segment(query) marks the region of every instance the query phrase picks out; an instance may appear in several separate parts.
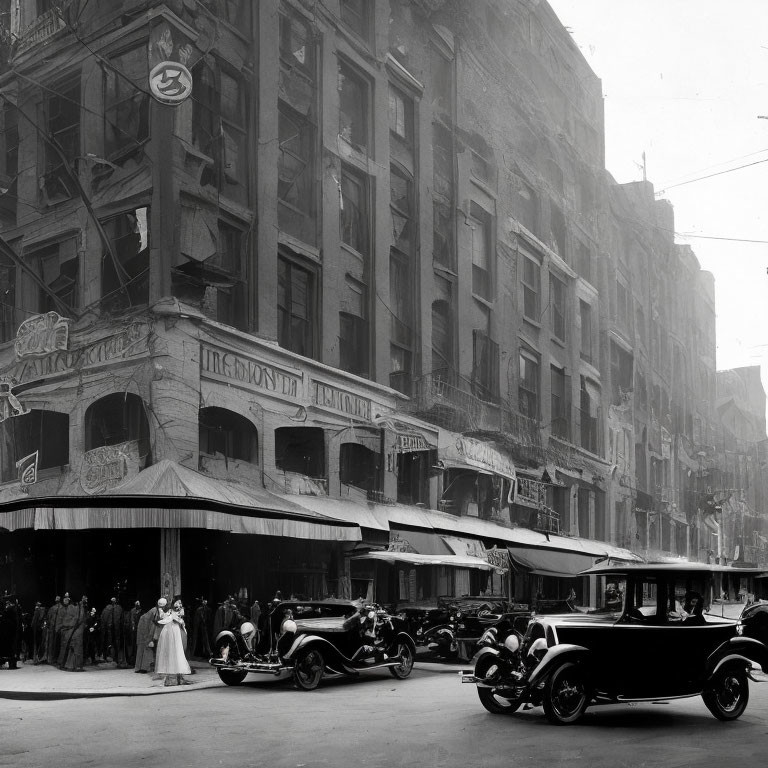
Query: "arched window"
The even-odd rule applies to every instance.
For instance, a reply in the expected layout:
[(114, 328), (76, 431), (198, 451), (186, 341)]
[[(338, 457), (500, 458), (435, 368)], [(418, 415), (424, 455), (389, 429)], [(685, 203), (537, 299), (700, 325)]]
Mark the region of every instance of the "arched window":
[(39, 471), (69, 464), (69, 418), (68, 414), (51, 411), (32, 410), (28, 413), (20, 416), (8, 418), (0, 424), (0, 481), (7, 482), (18, 478), (17, 461), (38, 451), (37, 467)]
[(218, 407), (207, 407), (199, 410), (199, 450), (201, 455), (214, 456), (219, 454), (229, 459), (258, 464), (258, 433), (256, 427), (246, 418), (234, 412)]
[(325, 478), (325, 457), (324, 434), (322, 428), (306, 427), (283, 427), (275, 430), (275, 461), (277, 468), (287, 472), (293, 472), (315, 478)]
[(377, 481), (378, 469), (377, 453), (365, 446), (354, 442), (341, 443), (340, 450), (340, 483), (356, 487), (367, 491), (377, 489), (378, 485)]
[(104, 446), (118, 445), (130, 441), (137, 441), (140, 460), (146, 459), (146, 464), (150, 463), (149, 456), (150, 452), (149, 429), (144, 403), (138, 395), (127, 393), (115, 393), (104, 397), (89, 406), (85, 415), (85, 451)]

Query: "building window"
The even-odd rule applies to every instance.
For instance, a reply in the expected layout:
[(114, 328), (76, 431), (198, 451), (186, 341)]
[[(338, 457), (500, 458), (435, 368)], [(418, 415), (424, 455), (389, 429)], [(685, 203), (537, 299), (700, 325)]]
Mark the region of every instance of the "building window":
[(519, 386), (518, 395), (520, 412), (525, 416), (532, 419), (538, 420), (539, 416), (539, 364), (538, 359), (528, 352), (521, 352), (519, 356)]
[(18, 479), (19, 470), (16, 466), (16, 462), (38, 451), (37, 470), (50, 469), (65, 466), (69, 463), (69, 441), (70, 435), (68, 414), (34, 409), (23, 415), (7, 419), (0, 424), (0, 482), (6, 482)]
[(303, 356), (312, 358), (315, 354), (313, 329), (316, 325), (315, 308), (315, 277), (313, 272), (298, 265), (294, 261), (283, 256), (278, 257), (278, 343), (283, 347)]
[(346, 168), (342, 168), (340, 212), (341, 241), (361, 254), (367, 255), (369, 251), (369, 211), (368, 190), (366, 178), (361, 174), (355, 173)]
[(247, 204), (247, 178), (248, 162), (246, 145), (247, 125), (247, 108), (246, 91), (240, 79), (218, 64), (213, 66), (203, 59), (193, 70), (195, 96), (193, 100), (192, 137), (194, 146), (211, 160), (201, 176), (201, 184), (215, 187), (223, 196), (242, 204)]
[(78, 160), (81, 154), (80, 143), (80, 112), (81, 94), (80, 73), (56, 83), (46, 90), (45, 113), (47, 135), (57, 145), (58, 149), (49, 141), (43, 141), (44, 157), (44, 171), (41, 183), (41, 191), (47, 204), (51, 204), (71, 198), (75, 192), (71, 178), (77, 171)]
[[(309, 27), (305, 21), (297, 16), (286, 12), (281, 12), (279, 18), (279, 53), (282, 66), (290, 71), (301, 71), (309, 80), (314, 80), (315, 70), (315, 49)], [(253, 0), (245, 0), (249, 5)]]
[(523, 311), (525, 317), (537, 323), (540, 321), (540, 268), (539, 263), (523, 255), (522, 262)]
[(433, 200), (433, 261), (451, 270), (455, 268), (453, 254), (453, 234), (454, 228), (451, 208), (441, 200)]
[(631, 355), (615, 343), (611, 341), (611, 369), (612, 405), (621, 405), (625, 403), (633, 388), (633, 359)]
[(578, 248), (577, 261), (576, 270), (580, 277), (590, 283), (592, 278), (591, 259), (591, 253), (589, 247), (583, 243), (579, 243)]
[(473, 369), (472, 382), (474, 394), (484, 400), (497, 400), (499, 396), (499, 346), (482, 330), (473, 330)]
[(393, 245), (403, 253), (412, 253), (413, 249), (413, 181), (410, 174), (393, 165), (390, 171), (390, 206), (392, 221), (392, 227)]
[(85, 451), (91, 450), (98, 447), (116, 445), (130, 441), (137, 441), (140, 459), (148, 457), (150, 451), (148, 422), (144, 403), (140, 397), (134, 394), (120, 392), (105, 396), (88, 407), (85, 416)]
[(312, 243), (316, 241), (315, 226), (316, 204), (315, 143), (315, 127), (307, 118), (300, 115), (281, 101), (278, 107), (279, 152), (278, 159), (278, 194), (279, 204), (278, 213), (280, 229), (305, 242)]
[(369, 336), (368, 323), (365, 318), (346, 312), (339, 312), (340, 329), (339, 334), (339, 365), (342, 370), (364, 377), (368, 377), (370, 373), (369, 350)]
[(340, 0), (340, 13), (342, 22), (358, 36), (362, 40), (368, 45), (370, 45), (372, 28), (372, 19), (370, 11), (373, 9), (374, 5), (370, 0)]
[(252, 0), (199, 0), (201, 4), (209, 11), (215, 14), (226, 21), (243, 34), (250, 36), (251, 12), (251, 6)]
[(378, 454), (369, 448), (358, 443), (342, 443), (340, 447), (339, 466), (339, 480), (341, 484), (352, 486), (367, 491), (378, 490), (378, 479), (379, 470), (378, 463)]
[(277, 468), (285, 472), (292, 472), (314, 478), (325, 478), (325, 452), (324, 433), (321, 428), (311, 427), (282, 427), (275, 430), (275, 463)]
[(590, 538), (590, 493), (589, 489), (583, 488), (578, 488), (577, 505), (578, 533), (579, 537)]
[(340, 61), (338, 68), (339, 113), (339, 136), (359, 152), (366, 154), (370, 143), (369, 96), (369, 84), (363, 77), (354, 71), (350, 65)]
[(391, 336), (390, 347), (391, 359), (390, 386), (407, 395), (411, 395), (412, 364), (414, 337), (413, 329), (414, 317), (414, 276), (410, 258), (393, 248), (390, 254), (390, 300)]
[(14, 225), (16, 221), (17, 210), (19, 131), (18, 122), (18, 110), (14, 105), (7, 102), (3, 105), (2, 114), (3, 124), (0, 136), (0, 160), (2, 164), (2, 176), (0, 176), (0, 187), (6, 191), (0, 193), (0, 216), (10, 225)]
[(567, 234), (565, 218), (560, 208), (551, 201), (550, 208), (550, 218), (552, 237), (554, 247), (560, 257), (565, 260), (567, 257), (566, 249), (567, 241)]
[(134, 149), (149, 138), (149, 95), (133, 84), (147, 82), (148, 74), (146, 49), (142, 46), (112, 58), (109, 65), (104, 67), (104, 124), (105, 128), (104, 149), (105, 155), (112, 158)]
[(105, 252), (102, 257), (101, 272), (102, 308), (108, 311), (116, 311), (127, 307), (147, 304), (149, 295), (149, 275), (148, 208), (144, 207), (109, 218), (102, 222), (102, 227), (110, 242), (114, 260)]
[(570, 385), (571, 377), (565, 375), (564, 370), (555, 366), (551, 366), (551, 433), (555, 436), (566, 440), (570, 440), (570, 414), (571, 408)]
[(582, 376), (580, 380), (580, 441), (581, 447), (595, 454), (599, 454), (599, 390), (596, 384)]
[(413, 100), (398, 89), (391, 85), (389, 87), (389, 119), (390, 131), (409, 146), (413, 144)]
[(493, 300), (493, 269), (492, 216), (476, 204), (472, 203), (469, 221), (472, 240), (472, 290), (475, 295), (488, 300)]
[(628, 333), (631, 328), (631, 298), (626, 287), (621, 282), (617, 280), (617, 320), (621, 329)]
[(581, 329), (581, 339), (580, 358), (591, 365), (593, 361), (593, 352), (592, 309), (591, 305), (581, 299), (579, 302)]
[(443, 300), (437, 300), (432, 303), (432, 373), (452, 371), (454, 362), (453, 319), (450, 302)]
[(202, 456), (217, 457), (232, 460), (238, 460), (258, 465), (258, 433), (255, 427), (249, 420), (237, 413), (219, 407), (207, 407), (199, 410), (199, 451), (203, 468)]
[(53, 311), (70, 316), (79, 305), (79, 293), (80, 279), (76, 237), (71, 237), (59, 242), (53, 243), (33, 250), (26, 261), (34, 266), (46, 288), (40, 288), (37, 310), (41, 313)]
[(454, 60), (444, 57), (434, 46), (430, 46), (431, 81), (432, 91), (431, 105), (433, 110), (453, 121), (454, 86)]
[(550, 305), (552, 313), (552, 330), (555, 337), (564, 343), (566, 339), (566, 320), (567, 306), (566, 287), (565, 283), (554, 275), (550, 274)]
[(12, 340), (16, 336), (17, 326), (15, 319), (16, 289), (16, 264), (0, 254), (0, 343)]

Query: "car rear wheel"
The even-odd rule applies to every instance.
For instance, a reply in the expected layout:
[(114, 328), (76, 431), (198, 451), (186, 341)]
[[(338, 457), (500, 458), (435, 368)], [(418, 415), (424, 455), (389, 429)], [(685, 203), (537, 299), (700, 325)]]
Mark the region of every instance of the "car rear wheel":
[(293, 677), (294, 686), (298, 689), (306, 691), (310, 691), (317, 688), (323, 675), (324, 665), (324, 660), (322, 655), (318, 649), (306, 649), (298, 653), (294, 664)]
[(217, 668), (217, 670), (220, 680), (229, 686), (236, 686), (241, 684), (247, 675), (246, 671), (237, 669)]
[[(493, 688), (477, 687), (478, 695), (482, 705), (487, 711), (493, 714), (511, 714), (518, 710), (522, 702), (522, 699), (510, 699), (497, 695)], [(480, 658), (475, 666), (474, 673), (475, 678), (493, 681), (498, 673), (498, 661), (496, 657), (491, 655), (487, 655)]]
[(546, 683), (543, 702), (544, 712), (549, 721), (558, 725), (565, 725), (574, 723), (582, 717), (589, 702), (586, 679), (579, 666), (571, 662), (565, 662), (555, 669)]
[(702, 695), (703, 701), (712, 714), (717, 718), (723, 721), (735, 720), (742, 715), (746, 708), (749, 697), (748, 679), (745, 670), (737, 668), (719, 670)]
[(414, 663), (414, 654), (412, 648), (406, 642), (398, 644), (397, 653), (401, 660), (399, 665), (389, 668), (392, 675), (398, 679), (405, 679), (411, 674)]

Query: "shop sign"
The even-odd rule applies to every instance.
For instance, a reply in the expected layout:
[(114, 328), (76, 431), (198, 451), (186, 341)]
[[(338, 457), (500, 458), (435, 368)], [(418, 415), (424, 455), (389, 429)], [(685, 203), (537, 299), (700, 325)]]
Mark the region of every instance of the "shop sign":
[(448, 460), (457, 460), (469, 466), (488, 471), (515, 480), (516, 476), (514, 465), (510, 460), (495, 448), (487, 443), (467, 437), (458, 437), (454, 445), (449, 445), (443, 453), (441, 450), (441, 458)]
[(18, 471), (18, 477), (22, 490), (25, 490), (30, 486), (37, 482), (38, 455), (38, 451), (35, 452), (23, 458), (16, 462), (16, 467)]
[(13, 392), (13, 389), (18, 383), (16, 379), (6, 375), (0, 376), (0, 423), (9, 418), (24, 415), (29, 413), (29, 409), (24, 407)]
[(397, 533), (390, 532), (390, 538), (387, 551), (391, 552), (408, 553), (415, 553), (416, 551), (414, 547), (405, 539), (401, 538), (399, 534)]
[(491, 549), (487, 549), (485, 552), (486, 559), (489, 564), (498, 569), (509, 569), (509, 552), (505, 549), (498, 549), (495, 544)]
[(167, 105), (178, 105), (191, 95), (193, 80), (189, 69), (181, 63), (169, 61), (163, 61), (154, 66), (149, 75), (149, 84), (152, 95), (160, 102)]
[(216, 349), (203, 345), (201, 349), (201, 376), (249, 387), (294, 399), (298, 398), (301, 380), (300, 376), (258, 359), (231, 352)]
[(92, 495), (102, 493), (137, 475), (139, 471), (139, 458), (138, 441), (133, 440), (116, 445), (104, 446), (87, 451), (84, 455), (80, 478), (81, 486), (85, 492)]
[(67, 350), (71, 319), (63, 318), (57, 313), (52, 311), (47, 313), (31, 317), (20, 324), (14, 344), (17, 359), (44, 356), (59, 350)]
[(370, 400), (334, 386), (313, 379), (312, 384), (312, 402), (319, 407), (335, 411), (351, 417), (366, 421), (371, 421), (371, 414), (372, 406)]
[(124, 359), (143, 355), (148, 352), (149, 326), (146, 322), (138, 321), (129, 324), (125, 329), (115, 334), (75, 349), (59, 349), (40, 357), (24, 357), (12, 369), (12, 376), (20, 382), (30, 381), (78, 369), (93, 367), (118, 359)]
[(416, 433), (398, 433), (396, 436), (396, 452), (403, 452), (427, 451), (432, 448), (423, 435)]

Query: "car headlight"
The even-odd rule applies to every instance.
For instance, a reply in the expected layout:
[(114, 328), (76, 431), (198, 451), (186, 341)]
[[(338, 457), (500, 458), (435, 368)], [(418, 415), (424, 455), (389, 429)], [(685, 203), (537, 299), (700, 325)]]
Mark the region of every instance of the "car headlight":
[(458, 611), (455, 615), (457, 620), (458, 619), (461, 618), (462, 614), (463, 615), (461, 611)]
[(520, 644), (519, 639), (516, 634), (512, 633), (504, 641), (504, 646), (509, 652), (514, 653), (519, 649)]
[(736, 626), (736, 631), (738, 635), (743, 635), (744, 631), (744, 626), (743, 622), (739, 621)]
[(295, 633), (297, 630), (297, 625), (295, 621), (288, 619), (283, 622), (281, 627), (282, 633)]

